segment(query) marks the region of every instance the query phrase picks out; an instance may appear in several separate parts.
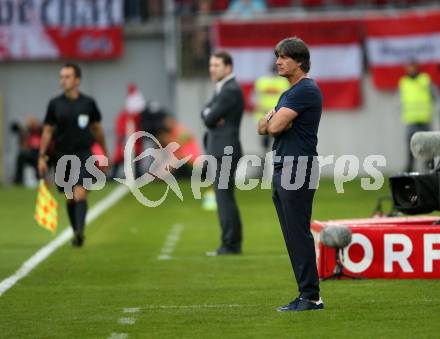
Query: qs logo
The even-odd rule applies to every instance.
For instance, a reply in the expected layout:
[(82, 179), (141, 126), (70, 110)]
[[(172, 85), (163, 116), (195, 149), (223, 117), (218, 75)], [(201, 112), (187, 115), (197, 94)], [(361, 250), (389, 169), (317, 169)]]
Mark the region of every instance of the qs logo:
[[(169, 143), (164, 149), (156, 138), (148, 132), (142, 131), (134, 132), (128, 139), (124, 151), (124, 167), (125, 179), (115, 178), (115, 180), (127, 186), (138, 201), (145, 206), (150, 207), (158, 207), (166, 198), (170, 189), (174, 192), (181, 201), (183, 201), (183, 196), (178, 183), (176, 179), (171, 172), (171, 168), (178, 169), (187, 162), (193, 156), (191, 155), (179, 160), (174, 154), (181, 146), (175, 142)], [(143, 195), (139, 189), (153, 181), (158, 178), (167, 184), (167, 188), (159, 200), (151, 200)], [(147, 172), (138, 178), (134, 178), (133, 163), (141, 160), (147, 156), (151, 156), (153, 160)], [(149, 139), (154, 143), (154, 147), (149, 147), (139, 155), (133, 159), (133, 153), (136, 141), (144, 137)]]

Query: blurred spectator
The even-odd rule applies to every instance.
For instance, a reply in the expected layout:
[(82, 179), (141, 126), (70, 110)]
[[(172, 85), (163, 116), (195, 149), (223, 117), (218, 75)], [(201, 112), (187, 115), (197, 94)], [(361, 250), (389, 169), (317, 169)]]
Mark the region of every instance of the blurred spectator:
[(23, 184), (23, 175), (25, 166), (27, 165), (31, 166), (34, 171), (36, 180), (38, 177), (38, 172), (37, 172), (39, 148), (41, 139), (42, 125), (34, 116), (31, 115), (26, 118), (25, 125), (21, 126), (17, 123), (13, 123), (11, 126), (11, 132), (18, 134), (19, 150), (16, 160), (16, 166), (15, 170), (14, 183), (19, 185)]
[(256, 14), (264, 13), (267, 8), (266, 4), (264, 0), (233, 0), (230, 4), (227, 11), (227, 15), (233, 17), (250, 18)]
[(145, 108), (141, 114), (141, 129), (151, 134), (157, 138), (161, 132), (165, 129), (165, 120), (168, 115), (166, 111), (159, 102), (152, 100), (147, 103)]
[(190, 15), (194, 14), (194, 1), (192, 0), (175, 0), (175, 10), (176, 14), (181, 15)]
[[(126, 99), (124, 108), (118, 115), (116, 119), (115, 134), (116, 132), (116, 143), (112, 163), (113, 164), (110, 176), (111, 178), (115, 178), (121, 165), (124, 163), (124, 150), (128, 137), (135, 132), (140, 131), (141, 112), (146, 108), (146, 102), (144, 97), (135, 84), (131, 82), (128, 86)], [(138, 156), (142, 150), (142, 144), (140, 139), (135, 143), (134, 152)], [(140, 161), (135, 161), (135, 177), (139, 177), (141, 174)]]
[(164, 12), (164, 1), (160, 0), (143, 0), (147, 18), (152, 18), (159, 17), (163, 16)]
[(171, 116), (166, 116), (164, 123), (164, 129), (159, 133), (158, 138), (161, 142), (164, 147), (172, 142), (177, 142), (181, 147), (176, 151), (176, 155), (178, 159), (182, 159), (188, 155), (194, 155), (189, 161), (190, 165), (194, 163), (195, 158), (201, 155), (201, 151), (200, 147), (197, 142), (195, 136), (181, 123)]
[(124, 8), (125, 18), (126, 22), (131, 23), (136, 22), (140, 22), (141, 20), (140, 8), (140, 4), (139, 0), (125, 0), (124, 3)]
[(385, 7), (392, 8), (410, 7), (424, 5), (435, 4), (439, 1), (433, 0), (175, 0), (176, 14), (183, 15), (206, 14), (227, 12), (229, 15), (237, 17), (250, 17), (255, 14), (261, 13), (269, 9), (292, 8), (301, 8), (307, 10), (335, 10), (373, 8), (381, 8)]
[(211, 45), (209, 27), (200, 26), (196, 28), (195, 33), (193, 39), (193, 56), (194, 68), (198, 68), (197, 67), (206, 69), (208, 66), (211, 53)]
[(124, 0), (124, 7), (125, 19), (127, 23), (144, 23), (151, 18), (162, 16), (163, 12), (163, 1), (157, 0)]
[(156, 101), (152, 101), (147, 104), (146, 109), (142, 112), (141, 125), (142, 129), (156, 137), (163, 148), (172, 142), (176, 142), (180, 147), (175, 151), (174, 155), (177, 160), (182, 159), (191, 154), (191, 157), (185, 165), (172, 172), (177, 177), (190, 177), (192, 172), (192, 168), (194, 161), (201, 153), (201, 149), (196, 139), (189, 129), (177, 121), (174, 117), (170, 116), (166, 110)]
[(197, 5), (197, 13), (202, 15), (206, 15), (211, 13), (211, 0), (198, 0), (196, 1)]
[[(257, 122), (275, 107), (281, 94), (289, 88), (289, 83), (286, 78), (279, 76), (278, 73), (276, 64), (274, 63), (271, 67), (270, 72), (266, 75), (260, 77), (255, 81), (254, 88), (254, 97), (255, 103), (254, 118)], [(262, 144), (265, 154), (268, 150), (270, 139), (270, 135), (262, 135)]]
[(213, 6), (216, 2), (216, 0), (175, 0), (175, 9), (177, 14), (182, 15), (188, 15), (193, 16), (194, 14), (209, 15), (213, 10)]
[(166, 116), (164, 123), (164, 129), (159, 133), (158, 138), (162, 146), (165, 147), (172, 142), (176, 142), (180, 146), (173, 155), (179, 160), (191, 155), (191, 157), (186, 164), (174, 171), (174, 175), (179, 178), (187, 177), (191, 177), (195, 159), (202, 154), (201, 149), (195, 137), (186, 127), (171, 116)]
[(417, 132), (430, 130), (433, 114), (433, 110), (434, 88), (430, 76), (426, 73), (420, 72), (419, 67), (416, 61), (411, 61), (406, 67), (406, 74), (399, 80), (399, 90), (401, 106), (401, 117), (402, 121), (406, 127), (406, 142), (408, 158), (407, 159), (406, 171), (410, 172), (414, 170), (414, 159), (410, 147), (410, 141), (413, 134)]

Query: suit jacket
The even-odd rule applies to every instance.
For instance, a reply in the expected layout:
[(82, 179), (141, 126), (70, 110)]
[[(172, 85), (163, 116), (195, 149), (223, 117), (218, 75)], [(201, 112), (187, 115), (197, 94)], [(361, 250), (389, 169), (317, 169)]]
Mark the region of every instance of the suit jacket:
[[(244, 100), (242, 90), (234, 77), (223, 85), (219, 93), (216, 94), (205, 107), (201, 115), (207, 130), (204, 137), (204, 145), (207, 153), (216, 157), (220, 157), (224, 155), (224, 150), (225, 146), (233, 146), (233, 157), (241, 157), (242, 151), (239, 136), (240, 125), (244, 109)], [(223, 118), (224, 123), (221, 123)]]

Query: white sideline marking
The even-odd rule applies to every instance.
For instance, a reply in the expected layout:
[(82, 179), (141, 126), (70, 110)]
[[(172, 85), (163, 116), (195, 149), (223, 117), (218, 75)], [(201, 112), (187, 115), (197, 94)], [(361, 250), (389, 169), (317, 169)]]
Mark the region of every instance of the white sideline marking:
[(160, 253), (157, 258), (159, 260), (169, 260), (173, 257), (171, 255), (173, 252), (177, 243), (180, 239), (181, 234), (184, 228), (184, 225), (180, 224), (174, 224), (171, 229), (163, 246)]
[(128, 338), (128, 334), (124, 333), (112, 333), (110, 337), (107, 338), (110, 339), (124, 339)]
[(201, 305), (148, 305), (143, 308), (148, 309), (193, 309), (212, 308), (238, 308), (248, 306), (248, 307), (253, 305), (226, 304), (203, 304)]
[[(136, 320), (136, 318), (128, 317), (123, 317), (118, 320), (118, 324), (125, 325), (131, 325), (135, 324)], [(122, 309), (123, 313), (132, 314), (138, 313), (140, 309), (139, 307), (127, 307)], [(124, 339), (128, 338), (128, 334), (124, 333), (112, 333), (110, 337), (107, 338), (110, 339)]]
[[(247, 254), (247, 252), (245, 252), (238, 256), (216, 256), (215, 258), (224, 259), (228, 259), (232, 258), (236, 261), (242, 261), (259, 259), (264, 258), (264, 259), (271, 258), (288, 258), (288, 254), (269, 254), (265, 255), (263, 252), (260, 254)], [(201, 261), (206, 262), (207, 258), (203, 255), (180, 255), (174, 259), (176, 260), (189, 261), (189, 260), (194, 261)]]
[(118, 320), (119, 325), (120, 324), (125, 325), (133, 325), (136, 321), (136, 319), (135, 318), (127, 317), (123, 317)]
[[(12, 275), (0, 282), (0, 296), (4, 294), (9, 289), (26, 276), (36, 267), (56, 250), (69, 240), (73, 234), (70, 227), (66, 229), (58, 236), (48, 244), (40, 249), (31, 257)], [(129, 190), (125, 185), (120, 185), (100, 201), (93, 206), (87, 214), (86, 220), (86, 224), (90, 223), (111, 207), (129, 192)]]
[(125, 308), (123, 309), (123, 313), (135, 313), (139, 312), (140, 308), (139, 307), (136, 307), (132, 308)]

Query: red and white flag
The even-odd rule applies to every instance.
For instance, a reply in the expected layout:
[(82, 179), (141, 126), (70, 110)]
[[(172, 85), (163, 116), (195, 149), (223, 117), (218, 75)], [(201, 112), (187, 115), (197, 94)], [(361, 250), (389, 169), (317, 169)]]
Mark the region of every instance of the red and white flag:
[(438, 84), (440, 84), (440, 11), (426, 11), (424, 12), (406, 12), (391, 16), (370, 17), (365, 19), (367, 30), (367, 40), (366, 42), (368, 59), (374, 83), (377, 88), (385, 90), (396, 89), (399, 79), (404, 73), (404, 65), (413, 60), (418, 62), (422, 71), (429, 73), (432, 79)]
[(311, 67), (310, 76), (316, 80), (322, 91), (324, 99), (324, 109), (354, 109), (361, 105), (361, 88), (362, 60), (360, 30), (359, 22), (348, 20), (338, 20), (320, 21), (289, 21), (242, 22), (218, 21), (214, 27), (216, 48), (225, 49), (231, 53), (234, 60), (234, 72), (243, 87), (249, 108), (250, 96), (254, 81), (260, 76), (268, 74), (271, 67), (275, 61), (274, 48), (279, 41), (287, 37), (298, 36), (309, 46), (311, 54)]
[(8, 60), (61, 59), (82, 59), (86, 60), (119, 58), (122, 54), (123, 46), (123, 17), (122, 0), (115, 0), (111, 1), (103, 0), (48, 1), (44, 0), (30, 0), (24, 1), (12, 0), (10, 1), (0, 1), (0, 61)]

